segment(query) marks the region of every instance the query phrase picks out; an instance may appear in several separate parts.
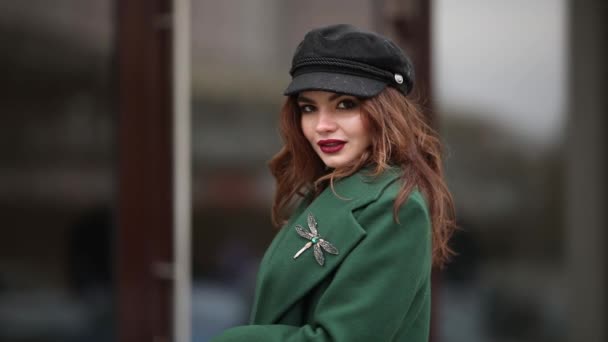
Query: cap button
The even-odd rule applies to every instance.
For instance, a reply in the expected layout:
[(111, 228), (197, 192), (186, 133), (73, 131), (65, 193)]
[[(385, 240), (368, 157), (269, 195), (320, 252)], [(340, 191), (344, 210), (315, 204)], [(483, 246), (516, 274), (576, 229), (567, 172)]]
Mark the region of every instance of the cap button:
[(402, 84), (404, 80), (402, 75), (398, 74), (395, 74), (394, 77), (395, 81), (399, 84)]

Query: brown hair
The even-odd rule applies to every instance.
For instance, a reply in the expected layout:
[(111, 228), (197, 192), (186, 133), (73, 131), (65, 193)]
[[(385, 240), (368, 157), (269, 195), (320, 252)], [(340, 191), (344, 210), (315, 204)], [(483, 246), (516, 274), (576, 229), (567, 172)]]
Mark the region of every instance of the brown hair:
[(397, 221), (399, 208), (406, 200), (416, 186), (425, 197), (429, 205), (432, 226), (433, 264), (441, 267), (453, 253), (448, 245), (448, 241), (455, 227), (453, 199), (444, 181), (441, 154), (441, 143), (437, 134), (425, 120), (424, 115), (417, 105), (393, 88), (388, 87), (376, 96), (361, 101), (361, 111), (372, 137), (371, 147), (361, 158), (350, 166), (328, 172), (323, 163), (302, 133), (299, 110), (295, 96), (288, 97), (284, 104), (280, 113), (280, 133), (285, 144), (268, 164), (277, 184), (272, 210), (272, 220), (274, 225), (278, 227), (285, 223), (295, 202), (308, 195), (317, 196), (328, 184), (333, 187), (333, 180), (349, 176), (362, 167), (369, 165), (373, 166), (372, 175), (379, 175), (390, 166), (396, 166), (402, 169), (404, 182), (394, 202), (393, 213)]

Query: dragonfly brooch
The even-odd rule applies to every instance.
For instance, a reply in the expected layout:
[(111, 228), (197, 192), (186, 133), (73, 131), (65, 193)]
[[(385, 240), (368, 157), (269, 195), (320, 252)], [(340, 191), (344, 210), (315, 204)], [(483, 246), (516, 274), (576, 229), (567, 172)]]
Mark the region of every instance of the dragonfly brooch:
[(338, 249), (335, 247), (328, 241), (321, 238), (318, 233), (318, 226), (316, 220), (310, 212), (307, 218), (308, 227), (310, 231), (307, 230), (300, 225), (296, 225), (295, 228), (296, 232), (302, 237), (309, 240), (293, 257), (295, 259), (312, 246), (313, 246), (314, 257), (319, 265), (323, 266), (325, 261), (323, 250), (331, 254), (335, 255), (339, 254)]

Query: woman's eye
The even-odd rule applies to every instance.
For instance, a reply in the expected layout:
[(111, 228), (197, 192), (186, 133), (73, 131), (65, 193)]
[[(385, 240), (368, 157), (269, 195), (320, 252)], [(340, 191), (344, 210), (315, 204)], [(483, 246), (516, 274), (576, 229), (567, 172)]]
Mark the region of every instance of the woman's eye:
[(357, 102), (353, 100), (349, 99), (345, 99), (345, 100), (340, 101), (337, 106), (340, 109), (351, 109), (356, 107), (357, 106)]
[(299, 108), (302, 113), (309, 113), (314, 111), (314, 106), (310, 105), (301, 105)]

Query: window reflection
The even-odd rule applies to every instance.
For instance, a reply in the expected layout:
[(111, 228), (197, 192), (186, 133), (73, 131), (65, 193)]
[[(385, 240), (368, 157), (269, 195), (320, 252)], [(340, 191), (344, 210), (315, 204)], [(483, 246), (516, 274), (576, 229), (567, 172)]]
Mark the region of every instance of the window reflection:
[(113, 341), (115, 334), (111, 253), (113, 242), (114, 151), (115, 119), (110, 83), (111, 79), (112, 37), (113, 26), (111, 1), (84, 3), (73, 0), (53, 1), (53, 7), (42, 1), (3, 3), (0, 13), (0, 66), (3, 75), (2, 92), (0, 135), (0, 221), (3, 228), (0, 240), (0, 341)]
[(459, 222), (462, 228), (453, 241), (454, 247), (460, 253), (444, 272), (439, 301), (439, 325), (441, 341), (564, 341), (568, 335), (568, 321), (565, 246), (564, 146), (566, 53), (566, 7), (564, 1), (540, 1), (533, 4), (524, 1), (498, 2), (467, 0), (461, 2), (437, 1), (435, 14), (436, 26), (435, 46), (436, 70), (435, 84), (442, 131), (447, 147), (446, 167), (450, 186), (457, 202)]

